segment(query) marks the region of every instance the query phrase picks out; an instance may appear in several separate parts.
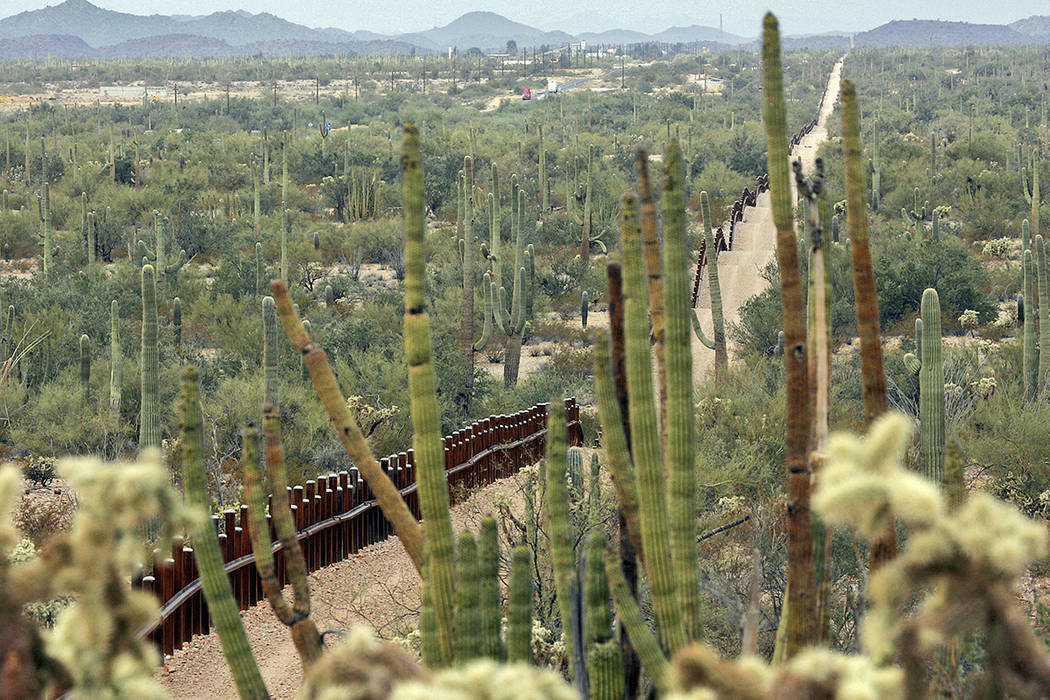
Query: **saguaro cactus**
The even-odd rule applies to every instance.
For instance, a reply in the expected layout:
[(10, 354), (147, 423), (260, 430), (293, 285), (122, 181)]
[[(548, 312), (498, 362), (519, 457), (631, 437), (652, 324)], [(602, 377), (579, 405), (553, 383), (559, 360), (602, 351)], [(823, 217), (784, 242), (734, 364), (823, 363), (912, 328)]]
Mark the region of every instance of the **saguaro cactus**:
[(613, 637), (609, 609), (610, 596), (605, 572), (604, 553), (606, 543), (604, 534), (599, 531), (592, 534), (587, 550), (585, 595), (587, 644), (587, 662), (590, 697), (594, 700), (619, 700), (624, 695), (624, 682), (622, 656), (619, 641)]
[(51, 223), (50, 192), (50, 185), (46, 180), (43, 184), (41, 202), (41, 216), (43, 240), (42, 270), (46, 280), (50, 274), (53, 266), (53, 249)]
[(110, 345), (110, 392), (109, 396), (110, 410), (119, 417), (122, 395), (122, 365), (123, 359), (119, 336), (119, 326), (118, 303), (114, 298), (111, 302), (110, 313), (111, 332)]
[(704, 229), (705, 250), (708, 257), (706, 268), (708, 272), (708, 282), (713, 324), (713, 339), (707, 337), (694, 313), (690, 313), (693, 329), (698, 338), (706, 347), (715, 351), (716, 382), (723, 380), (728, 372), (728, 361), (722, 300), (717, 265), (718, 251), (714, 238), (707, 191), (702, 191), (701, 196), (701, 207)]
[(1021, 178), (1022, 190), (1026, 200), (1031, 205), (1030, 224), (1033, 235), (1040, 235), (1040, 215), (1041, 199), (1039, 173), (1039, 168), (1041, 157), (1034, 149), (1029, 159), (1029, 166), (1021, 168)]
[(425, 660), (433, 666), (447, 665), (452, 659), (453, 534), (449, 510), (449, 497), (436, 395), (436, 376), (433, 363), (429, 324), (424, 293), (425, 263), (425, 226), (423, 192), (423, 176), (418, 130), (415, 125), (407, 124), (404, 131), (404, 150), (402, 158), (405, 224), (405, 306), (404, 337), (410, 389), (413, 442), (421, 511), (427, 525), (424, 531), (428, 591), (434, 610), (440, 657)]
[(501, 634), (499, 563), (499, 548), (497, 522), (493, 517), (487, 516), (482, 521), (478, 541), (479, 612), (481, 629), (481, 637), (479, 645), (479, 655), (499, 661), (503, 660), (505, 656)]
[(1039, 351), (1038, 374), (1036, 378), (1036, 394), (1041, 395), (1044, 390), (1050, 366), (1050, 308), (1048, 308), (1047, 273), (1047, 266), (1044, 240), (1041, 235), (1035, 235), (1035, 251), (1037, 278), (1037, 294), (1039, 313)]
[(174, 297), (173, 302), (172, 316), (173, 322), (173, 333), (176, 352), (181, 352), (182, 334), (182, 312), (181, 299), (178, 297)]
[(462, 296), (460, 308), (459, 348), (462, 355), (468, 360), (470, 374), (473, 374), (474, 324), (474, 263), (473, 258), (474, 238), (473, 234), (474, 202), (473, 161), (471, 156), (466, 156), (464, 160), (463, 173), (463, 205), (461, 249), (462, 279)]
[(264, 330), (263, 359), (264, 381), (264, 403), (272, 406), (279, 411), (278, 381), (277, 370), (278, 333), (275, 303), (273, 297), (267, 296), (262, 299), (262, 314)]
[(88, 335), (82, 334), (79, 340), (79, 354), (80, 374), (81, 394), (86, 401), (90, 396), (90, 386), (91, 354), (90, 340)]
[(1038, 393), (1038, 361), (1035, 335), (1034, 278), (1032, 251), (1026, 248), (1023, 252), (1023, 266), (1022, 295), (1020, 295), (1019, 313), (1023, 327), (1022, 363), (1023, 379), (1025, 390), (1025, 401), (1033, 401)]
[(512, 559), (508, 600), (507, 660), (512, 663), (517, 662), (532, 663), (531, 635), (532, 603), (533, 593), (531, 571), (531, 553), (528, 547), (520, 546), (514, 550)]
[(935, 289), (929, 288), (923, 292), (921, 304), (921, 319), (916, 319), (916, 340), (918, 355), (909, 354), (905, 356), (905, 362), (909, 370), (918, 375), (920, 384), (920, 471), (924, 477), (939, 483), (943, 480), (945, 444), (945, 400), (940, 311), (938, 295)]
[(265, 264), (261, 242), (256, 242), (255, 247), (255, 267), (256, 289), (256, 294), (263, 294), (266, 286), (266, 275)]
[[(154, 245), (153, 249), (143, 240), (139, 238), (138, 245), (140, 254), (154, 265), (155, 269), (160, 277), (158, 283), (161, 289), (165, 289), (167, 276), (177, 274), (178, 270), (185, 264), (186, 254), (184, 250), (180, 249), (174, 260), (168, 260), (164, 218), (155, 210), (154, 215)], [(174, 244), (174, 235), (172, 235), (172, 243)]]
[(456, 553), (455, 611), (454, 619), (455, 627), (454, 649), (456, 664), (463, 664), (479, 656), (481, 624), (479, 605), (478, 556), (475, 538), (468, 532), (462, 532), (459, 537)]
[(141, 271), (142, 320), (140, 374), (141, 400), (139, 434), (139, 450), (149, 447), (159, 447), (161, 443), (161, 432), (159, 420), (158, 380), (159, 370), (158, 331), (155, 272), (152, 265), (145, 264)]
[(268, 698), (267, 690), (247, 638), (226, 572), (212, 518), (203, 465), (203, 434), (197, 371), (193, 366), (186, 366), (182, 383), (182, 460), (183, 482), (188, 503), (193, 507), (191, 522), (194, 553), (209, 614), (216, 628), (224, 655), (241, 698)]

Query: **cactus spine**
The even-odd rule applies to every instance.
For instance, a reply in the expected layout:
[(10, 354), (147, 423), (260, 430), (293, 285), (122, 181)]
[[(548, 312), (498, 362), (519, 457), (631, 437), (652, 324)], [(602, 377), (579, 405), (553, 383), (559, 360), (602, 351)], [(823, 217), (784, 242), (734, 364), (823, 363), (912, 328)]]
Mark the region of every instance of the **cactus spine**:
[(918, 374), (920, 386), (920, 474), (938, 483), (942, 481), (944, 473), (945, 435), (945, 400), (940, 311), (938, 295), (935, 289), (929, 288), (923, 292), (921, 304), (921, 319), (916, 319), (916, 327), (918, 358), (910, 354), (904, 359), (910, 371)]
[(146, 263), (141, 270), (142, 319), (140, 374), (141, 400), (139, 435), (139, 450), (149, 447), (159, 447), (161, 443), (161, 433), (159, 420), (158, 379), (159, 369), (158, 332), (155, 271), (152, 265)]
[(405, 227), (405, 305), (404, 338), (408, 369), (413, 431), (413, 448), (416, 461), (420, 506), (426, 526), (424, 530), (428, 591), (434, 610), (440, 657), (425, 660), (434, 667), (447, 666), (452, 660), (453, 535), (449, 511), (449, 498), (436, 396), (436, 377), (433, 364), (429, 324), (424, 293), (425, 261), (425, 226), (423, 192), (423, 175), (417, 126), (407, 123), (404, 132), (404, 151), (402, 157)]
[(531, 552), (527, 546), (519, 546), (513, 551), (508, 596), (508, 614), (507, 659), (510, 663), (520, 662), (532, 664), (531, 638), (532, 600)]
[(209, 613), (218, 634), (224, 655), (241, 698), (268, 698), (268, 693), (248, 641), (224, 566), (213, 521), (209, 516), (210, 504), (207, 493), (203, 462), (203, 435), (197, 371), (193, 366), (186, 366), (182, 383), (182, 460), (183, 482), (187, 499), (194, 509), (192, 520), (192, 539), (194, 555)]
[(111, 301), (110, 314), (111, 330), (110, 345), (110, 392), (109, 396), (110, 410), (119, 417), (122, 395), (122, 354), (119, 336), (119, 326), (118, 303), (115, 299)]

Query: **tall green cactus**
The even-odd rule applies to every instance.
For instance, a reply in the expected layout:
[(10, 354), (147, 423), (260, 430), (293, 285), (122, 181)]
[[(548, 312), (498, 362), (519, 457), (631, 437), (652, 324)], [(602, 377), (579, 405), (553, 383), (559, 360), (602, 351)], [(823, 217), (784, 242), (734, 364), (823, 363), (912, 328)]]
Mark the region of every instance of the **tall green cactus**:
[(585, 329), (587, 328), (589, 308), (590, 301), (588, 290), (583, 290), (581, 293), (581, 304), (580, 308), (581, 326)]
[(512, 663), (519, 662), (532, 663), (531, 637), (532, 633), (532, 602), (533, 592), (531, 568), (531, 552), (528, 546), (519, 546), (513, 551), (508, 594), (507, 660)]
[(289, 264), (287, 243), (292, 231), (292, 217), (290, 209), (284, 209), (282, 217), (282, 223), (280, 243), (280, 268), (281, 280), (288, 281)]
[(275, 303), (273, 297), (267, 296), (262, 299), (263, 337), (264, 404), (270, 405), (279, 410), (277, 354), (278, 354), (278, 330)]
[(145, 264), (141, 271), (142, 319), (140, 373), (140, 388), (141, 398), (139, 436), (139, 450), (149, 447), (159, 447), (161, 443), (161, 431), (159, 419), (158, 377), (159, 373), (158, 332), (155, 271), (152, 265)]
[(110, 342), (110, 389), (109, 400), (110, 410), (115, 416), (119, 416), (122, 396), (123, 366), (123, 358), (119, 336), (119, 308), (116, 299), (111, 301), (110, 314), (111, 333)]
[(464, 664), (480, 655), (480, 651), (483, 621), (480, 617), (479, 600), (479, 586), (478, 553), (474, 537), (468, 532), (464, 532), (459, 535), (456, 553), (455, 607), (454, 616), (455, 631), (454, 646), (455, 660), (457, 664)]
[(624, 695), (624, 679), (622, 655), (619, 641), (613, 637), (609, 606), (610, 595), (606, 576), (604, 559), (605, 537), (599, 530), (592, 534), (587, 550), (585, 603), (586, 607), (587, 663), (589, 686), (589, 697), (593, 700), (619, 700)]
[(1021, 183), (1024, 196), (1031, 208), (1030, 223), (1033, 235), (1040, 235), (1040, 216), (1041, 198), (1039, 174), (1039, 169), (1041, 158), (1037, 150), (1034, 149), (1029, 159), (1029, 166), (1021, 168)]
[(86, 401), (90, 398), (91, 349), (89, 336), (83, 333), (79, 339), (79, 356), (80, 376), (81, 394)]
[(192, 366), (187, 366), (183, 373), (181, 414), (182, 422), (182, 460), (183, 482), (188, 503), (194, 509), (191, 521), (194, 553), (209, 614), (218, 634), (223, 653), (231, 672), (240, 698), (269, 698), (267, 691), (247, 637), (225, 568), (211, 514), (211, 505), (208, 497), (203, 462), (203, 434), (197, 370)]
[(1048, 373), (1050, 369), (1050, 308), (1048, 308), (1048, 298), (1047, 283), (1048, 279), (1045, 247), (1043, 237), (1037, 234), (1034, 239), (1035, 243), (1035, 255), (1037, 286), (1037, 295), (1039, 318), (1039, 352), (1038, 373), (1036, 379), (1036, 395), (1042, 395), (1047, 381)]
[(1032, 252), (1026, 248), (1023, 252), (1023, 274), (1021, 302), (1019, 313), (1023, 318), (1022, 368), (1025, 397), (1025, 401), (1033, 401), (1037, 395), (1038, 385), (1038, 362), (1035, 331), (1035, 308), (1033, 290), (1034, 278)]
[(706, 347), (715, 351), (715, 359), (716, 381), (723, 381), (728, 371), (728, 360), (723, 309), (717, 263), (718, 251), (714, 241), (712, 223), (707, 192), (701, 191), (701, 208), (704, 227), (705, 248), (708, 257), (707, 261), (708, 281), (713, 327), (713, 338), (707, 337), (694, 313), (690, 313), (693, 330), (698, 338)]
[(923, 292), (921, 304), (921, 320), (917, 319), (916, 326), (918, 358), (912, 354), (905, 355), (906, 366), (919, 377), (920, 389), (920, 474), (940, 484), (944, 475), (945, 433), (945, 400), (940, 311), (938, 295), (935, 289), (929, 288)]
[(501, 661), (506, 657), (501, 636), (501, 629), (498, 532), (496, 520), (489, 515), (482, 520), (478, 541), (478, 576), (479, 580), (478, 603), (481, 631), (478, 653), (481, 656)]
[(256, 294), (263, 294), (266, 286), (266, 276), (265, 263), (263, 255), (263, 251), (261, 242), (256, 242), (255, 247), (255, 264)]
[(440, 657), (425, 660), (436, 667), (448, 665), (452, 660), (453, 534), (436, 391), (436, 376), (432, 358), (430, 330), (424, 291), (425, 267), (425, 223), (423, 193), (423, 177), (418, 127), (406, 123), (404, 131), (404, 149), (402, 158), (405, 228), (405, 305), (404, 338), (408, 370), (413, 430), (413, 447), (416, 463), (420, 506), (426, 527), (423, 532), (429, 595), (434, 608)]
[(173, 333), (176, 352), (181, 352), (182, 340), (182, 312), (181, 299), (176, 296), (173, 300), (173, 307), (172, 311), (173, 323)]
[[(166, 288), (167, 275), (176, 275), (178, 271), (186, 262), (186, 252), (181, 248), (173, 260), (169, 260), (167, 254), (167, 246), (165, 228), (165, 221), (158, 211), (154, 211), (154, 245), (153, 249), (143, 240), (139, 238), (138, 245), (140, 254), (146, 259), (153, 264), (159, 276), (158, 285), (161, 289)], [(174, 235), (172, 235), (172, 243), (174, 243)]]
[[(500, 230), (501, 222), (498, 169), (494, 162), (491, 169), (491, 190), (489, 194), (490, 220), (490, 229), (489, 258), (491, 262), (493, 281), (498, 289), (502, 284), (502, 260), (500, 256), (501, 240), (501, 234)], [(512, 198), (513, 210), (516, 211), (516, 196), (512, 187)], [(514, 223), (512, 218), (512, 227)]]
[(51, 273), (53, 265), (53, 251), (51, 214), (50, 199), (50, 185), (46, 180), (43, 184), (41, 203), (41, 215), (43, 243), (42, 271), (46, 281)]
[(474, 238), (473, 234), (474, 200), (473, 161), (472, 156), (466, 156), (464, 160), (462, 188), (463, 192), (462, 234), (461, 241), (462, 293), (460, 308), (460, 325), (458, 342), (460, 353), (468, 361), (469, 373), (473, 374), (474, 326)]

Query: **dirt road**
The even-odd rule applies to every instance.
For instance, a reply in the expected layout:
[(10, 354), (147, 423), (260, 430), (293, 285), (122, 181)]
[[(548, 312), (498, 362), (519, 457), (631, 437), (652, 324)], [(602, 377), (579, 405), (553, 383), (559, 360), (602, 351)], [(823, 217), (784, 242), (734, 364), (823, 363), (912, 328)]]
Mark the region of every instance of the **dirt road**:
[[(724, 317), (727, 325), (738, 322), (740, 309), (746, 301), (766, 288), (768, 282), (759, 275), (775, 252), (776, 231), (773, 222), (769, 196), (767, 192), (758, 197), (756, 207), (747, 209), (744, 221), (737, 225), (733, 250), (724, 252), (718, 257), (718, 265)], [(840, 58), (830, 75), (826, 88), (824, 101), (816, 127), (792, 150), (792, 159), (800, 157), (805, 172), (812, 172), (819, 147), (827, 138), (827, 122), (838, 99), (842, 62)], [(703, 380), (714, 365), (714, 352), (704, 346), (694, 336), (693, 341), (694, 369), (694, 381)], [(698, 302), (697, 311), (701, 324), (710, 336), (711, 322), (710, 299), (705, 279)], [(732, 343), (729, 351), (732, 357)]]

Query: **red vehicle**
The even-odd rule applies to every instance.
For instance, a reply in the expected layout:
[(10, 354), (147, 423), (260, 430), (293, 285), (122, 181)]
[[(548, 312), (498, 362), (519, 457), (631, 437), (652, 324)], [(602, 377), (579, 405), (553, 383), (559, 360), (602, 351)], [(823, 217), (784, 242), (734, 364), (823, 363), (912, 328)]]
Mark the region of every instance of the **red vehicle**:
[(531, 89), (529, 88), (523, 88), (522, 91), (522, 100), (531, 100)]

